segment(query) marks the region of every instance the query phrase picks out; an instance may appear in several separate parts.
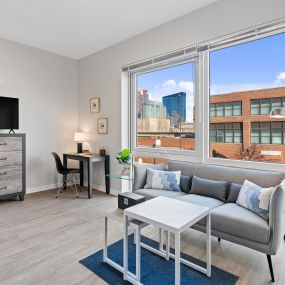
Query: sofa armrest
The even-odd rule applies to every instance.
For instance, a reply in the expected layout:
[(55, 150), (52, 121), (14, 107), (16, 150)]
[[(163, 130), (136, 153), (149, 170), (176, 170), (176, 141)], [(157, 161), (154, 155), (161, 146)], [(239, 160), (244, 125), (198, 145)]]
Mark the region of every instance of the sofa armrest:
[(285, 194), (285, 184), (281, 184), (274, 189), (270, 200), (269, 213), (269, 224), (271, 233), (270, 242), (270, 254), (272, 255), (276, 254), (280, 244), (283, 240), (284, 232), (285, 234), (284, 213), (284, 208), (285, 200), (284, 202)]
[(144, 188), (145, 184), (146, 184), (147, 168), (149, 168), (159, 170), (164, 170), (165, 168), (164, 164), (150, 164), (145, 163), (141, 164), (134, 164), (134, 176), (133, 191)]

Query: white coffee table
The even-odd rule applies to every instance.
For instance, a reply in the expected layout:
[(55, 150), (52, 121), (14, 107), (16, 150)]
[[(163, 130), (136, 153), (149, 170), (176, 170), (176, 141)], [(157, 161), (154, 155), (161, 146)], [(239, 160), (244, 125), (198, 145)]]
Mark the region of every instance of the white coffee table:
[[(124, 280), (129, 280), (130, 278), (128, 268), (128, 233), (129, 219), (135, 219), (144, 223), (155, 226), (163, 231), (167, 231), (166, 251), (148, 248), (153, 252), (163, 255), (168, 259), (169, 257), (175, 259), (175, 285), (180, 284), (180, 263), (182, 263), (205, 274), (209, 277), (211, 276), (211, 222), (210, 209), (206, 207), (166, 197), (158, 197), (145, 202), (126, 209), (124, 211), (124, 265), (123, 263), (124, 271)], [(206, 226), (207, 244), (206, 242), (207, 252), (207, 266), (204, 268), (198, 265), (188, 261), (180, 257), (180, 237), (181, 233), (205, 217), (207, 221)], [(175, 253), (174, 255), (169, 252), (169, 231), (175, 235)], [(139, 283), (141, 280), (135, 280)]]

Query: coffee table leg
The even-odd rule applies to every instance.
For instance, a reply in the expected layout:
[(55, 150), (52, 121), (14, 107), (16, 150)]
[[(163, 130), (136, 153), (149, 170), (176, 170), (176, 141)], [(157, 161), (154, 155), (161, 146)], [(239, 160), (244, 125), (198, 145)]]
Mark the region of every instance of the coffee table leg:
[(210, 277), (211, 277), (211, 216), (209, 212), (209, 215), (207, 217), (206, 231), (207, 237), (207, 276)]
[(103, 257), (103, 261), (106, 262), (107, 256), (107, 249), (108, 251), (107, 245), (107, 241), (108, 243), (107, 239), (108, 227), (107, 229), (108, 223), (108, 219), (106, 216), (104, 222), (105, 222), (104, 233), (104, 242)]
[(169, 254), (170, 244), (169, 246), (170, 240), (170, 232), (168, 231), (166, 231), (166, 259), (168, 262), (169, 258)]
[(141, 238), (139, 225), (135, 231), (136, 231), (136, 277), (138, 281), (140, 281), (141, 275), (141, 263), (141, 250), (140, 240)]
[(175, 285), (180, 285), (180, 233), (175, 233)]
[(126, 215), (124, 215), (124, 235), (123, 252), (123, 258), (124, 276), (124, 280), (128, 279), (127, 278), (128, 270), (128, 216)]
[(159, 250), (162, 251), (163, 249), (163, 231), (160, 227), (159, 229)]

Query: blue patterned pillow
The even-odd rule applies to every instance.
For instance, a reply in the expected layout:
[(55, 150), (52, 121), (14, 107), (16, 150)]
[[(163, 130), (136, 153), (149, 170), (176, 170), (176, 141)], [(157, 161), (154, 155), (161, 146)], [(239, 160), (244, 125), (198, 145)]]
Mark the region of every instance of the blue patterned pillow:
[(236, 203), (239, 205), (252, 211), (264, 219), (268, 221), (269, 217), (269, 207), (271, 195), (273, 191), (274, 187), (267, 188), (263, 188), (247, 180), (245, 180), (239, 193), (238, 198)]
[(163, 171), (147, 168), (147, 176), (146, 185), (143, 187), (146, 189), (154, 189), (167, 190), (181, 192), (180, 186), (179, 185), (181, 173), (181, 171)]

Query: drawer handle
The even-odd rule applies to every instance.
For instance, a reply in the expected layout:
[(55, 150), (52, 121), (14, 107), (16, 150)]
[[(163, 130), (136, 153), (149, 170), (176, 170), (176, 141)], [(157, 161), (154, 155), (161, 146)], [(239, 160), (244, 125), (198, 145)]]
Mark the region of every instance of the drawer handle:
[(7, 175), (7, 172), (2, 172), (4, 173), (0, 173), (0, 177), (2, 175)]
[(5, 161), (3, 160), (7, 160), (7, 157), (3, 157), (5, 158), (0, 158), (0, 160)]
[(6, 190), (8, 188), (6, 187), (0, 187), (0, 190)]
[(7, 145), (7, 143), (0, 143), (0, 147), (1, 146)]

